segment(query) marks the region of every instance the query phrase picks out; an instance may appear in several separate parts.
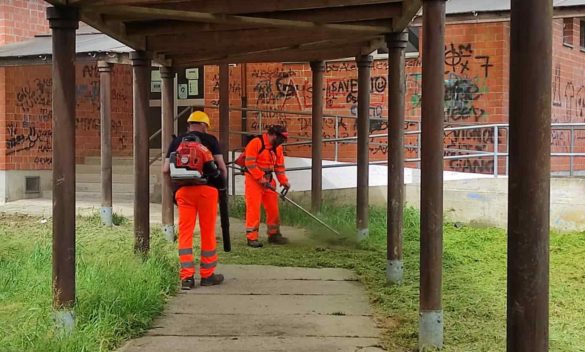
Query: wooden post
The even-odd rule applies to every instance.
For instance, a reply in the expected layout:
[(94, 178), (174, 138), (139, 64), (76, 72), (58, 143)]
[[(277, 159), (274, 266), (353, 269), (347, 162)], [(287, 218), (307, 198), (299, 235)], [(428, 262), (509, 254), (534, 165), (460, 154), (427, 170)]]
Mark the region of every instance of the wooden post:
[(323, 61), (314, 61), (310, 63), (312, 74), (312, 142), (311, 146), (312, 150), (312, 170), (311, 197), (311, 203), (313, 212), (318, 212), (321, 210), (322, 198), (322, 163), (323, 157), (322, 153), (323, 147), (322, 137), (323, 123), (323, 77), (325, 68)]
[[(220, 114), (219, 129), (219, 139), (222, 146), (223, 156), (225, 162), (228, 163), (229, 153), (229, 141), (230, 133), (229, 135), (230, 121), (229, 88), (229, 64), (223, 64), (219, 66), (220, 71), (219, 74), (219, 110)], [(229, 179), (228, 175), (225, 175), (226, 179)]]
[(150, 62), (145, 52), (133, 52), (129, 55), (132, 61), (133, 73), (133, 109), (134, 117), (133, 121), (134, 125), (134, 176), (135, 180), (134, 211), (135, 252), (143, 254), (148, 253), (149, 247), (150, 231), (149, 200), (150, 196), (149, 191), (149, 134), (147, 116), (148, 118), (148, 97), (150, 74)]
[(356, 58), (358, 69), (358, 90), (357, 143), (357, 239), (360, 241), (368, 237), (369, 232), (368, 225), (369, 185), (369, 143), (370, 125), (369, 116), (370, 94), (371, 79), (370, 79), (373, 57), (368, 55), (361, 55)]
[(442, 270), (443, 205), (443, 182), (444, 98), (444, 60), (445, 0), (423, 0), (423, 39), (422, 72), (422, 129), (421, 188), (420, 273), (420, 300), (419, 349), (441, 348), (443, 344), (443, 312), (441, 302)]
[(510, 48), (510, 120), (508, 222), (507, 311), (507, 352), (548, 352), (549, 292), (549, 239), (550, 195), (551, 110), (552, 44), (552, 21), (553, 7), (552, 0), (514, 0), (511, 9)]
[(101, 158), (101, 174), (102, 196), (101, 218), (103, 226), (111, 227), (113, 223), (112, 194), (112, 160), (111, 111), (111, 78), (112, 64), (102, 61), (98, 61), (98, 67), (100, 78), (100, 98)]
[(52, 67), (53, 154), (53, 236), (52, 257), (53, 267), (52, 276), (53, 298), (53, 306), (57, 310), (56, 315), (57, 324), (70, 332), (74, 326), (74, 316), (72, 310), (75, 303), (75, 274), (76, 270), (75, 261), (75, 214), (75, 116), (76, 112), (75, 87), (76, 30), (79, 22), (79, 13), (76, 8), (62, 7), (48, 7), (47, 16), (52, 33), (52, 50), (53, 54)]
[(388, 141), (389, 145), (388, 162), (388, 190), (387, 243), (387, 278), (390, 283), (400, 283), (403, 278), (402, 243), (403, 235), (404, 180), (404, 132), (406, 80), (405, 69), (405, 51), (408, 41), (408, 32), (390, 34), (387, 38), (387, 45), (389, 50), (388, 61), (389, 66), (388, 77), (389, 87), (388, 91), (389, 97), (388, 108), (389, 114)]
[[(169, 147), (172, 141), (172, 136), (174, 132), (174, 113), (175, 109), (174, 102), (174, 88), (173, 84), (174, 72), (171, 67), (160, 67), (161, 81), (161, 124), (162, 128), (161, 135), (161, 145), (163, 158), (165, 158)], [(168, 241), (175, 241), (174, 218), (174, 210), (173, 187), (169, 178), (162, 174), (162, 230), (165, 237)]]

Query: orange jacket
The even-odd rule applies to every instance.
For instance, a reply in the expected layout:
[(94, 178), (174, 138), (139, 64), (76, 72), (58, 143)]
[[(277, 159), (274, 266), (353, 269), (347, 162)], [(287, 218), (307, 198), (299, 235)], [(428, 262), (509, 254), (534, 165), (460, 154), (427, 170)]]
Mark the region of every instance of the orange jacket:
[(265, 133), (260, 137), (263, 138), (265, 148), (262, 152), (258, 153), (262, 147), (262, 143), (259, 138), (252, 139), (245, 148), (245, 166), (254, 179), (259, 180), (267, 173), (271, 173), (274, 172), (280, 184), (288, 183), (288, 179), (285, 172), (284, 157), (282, 146), (278, 146), (275, 151), (272, 150), (272, 146), (269, 141), (268, 134)]

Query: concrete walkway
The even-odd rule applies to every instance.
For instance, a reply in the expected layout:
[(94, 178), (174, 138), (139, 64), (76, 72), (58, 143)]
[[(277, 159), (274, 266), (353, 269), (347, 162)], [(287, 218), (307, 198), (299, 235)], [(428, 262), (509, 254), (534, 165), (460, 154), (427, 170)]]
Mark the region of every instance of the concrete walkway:
[(194, 290), (181, 293), (170, 300), (163, 315), (155, 321), (154, 326), (145, 336), (131, 341), (121, 348), (121, 352), (199, 351), (203, 352), (264, 351), (384, 351), (379, 346), (379, 332), (374, 323), (368, 300), (363, 288), (351, 271), (340, 269), (287, 268), (267, 266), (246, 266), (224, 265), (217, 269), (227, 277), (223, 285), (212, 287), (198, 287)]
[[(163, 315), (156, 320), (153, 327), (145, 336), (128, 342), (120, 351), (127, 352), (199, 351), (203, 352), (260, 351), (357, 351), (369, 352), (381, 351), (379, 337), (380, 332), (375, 325), (366, 293), (354, 274), (350, 271), (342, 269), (289, 268), (268, 266), (252, 266), (220, 265), (217, 272), (225, 274), (226, 280), (222, 285), (214, 287), (198, 287), (194, 290), (180, 293), (169, 301)], [(17, 200), (0, 206), (0, 213), (23, 214), (51, 217), (52, 203), (50, 199)], [(313, 241), (303, 229), (282, 226), (282, 230), (291, 240), (291, 246), (303, 242), (307, 244)], [(86, 215), (95, 214), (100, 209), (99, 204), (77, 200), (77, 214)], [(244, 241), (244, 225), (241, 220), (231, 219), (232, 240)], [(116, 213), (131, 218), (133, 214), (133, 205), (129, 203), (118, 203), (113, 207)], [(151, 204), (151, 224), (161, 224), (161, 213), (160, 204)], [(261, 232), (266, 232), (263, 226)]]

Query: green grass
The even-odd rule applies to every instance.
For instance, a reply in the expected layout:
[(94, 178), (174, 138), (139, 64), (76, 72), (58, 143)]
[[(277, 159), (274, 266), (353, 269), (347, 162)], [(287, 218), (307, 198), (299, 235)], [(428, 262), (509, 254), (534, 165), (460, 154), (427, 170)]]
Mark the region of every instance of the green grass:
[(72, 334), (66, 336), (54, 328), (53, 318), (51, 284), (51, 222), (45, 222), (38, 218), (0, 215), (0, 351), (109, 351), (129, 337), (138, 335), (148, 327), (154, 317), (162, 311), (167, 296), (177, 289), (177, 260), (174, 245), (163, 242), (161, 233), (152, 233), (151, 254), (146, 260), (134, 255), (132, 251), (133, 245), (132, 227), (125, 218), (115, 217), (116, 226), (111, 229), (104, 229), (100, 224), (99, 216), (77, 219), (77, 303), (75, 309), (77, 324)]
[[(384, 345), (391, 351), (410, 351), (416, 349), (418, 324), (419, 262), (419, 215), (414, 209), (406, 209), (404, 223), (404, 246), (405, 280), (401, 286), (388, 286), (385, 279), (386, 253), (386, 209), (370, 208), (370, 238), (359, 245), (352, 241), (355, 221), (355, 208), (325, 206), (320, 217), (346, 235), (340, 239), (335, 237), (293, 207), (284, 205), (281, 212), (283, 223), (307, 228), (312, 234), (313, 241), (293, 244), (285, 248), (269, 246), (260, 251), (250, 250), (244, 247), (242, 242), (236, 242), (233, 253), (221, 258), (222, 262), (313, 267), (340, 267), (354, 270), (365, 285), (376, 310), (379, 321), (385, 328)], [(443, 305), (445, 317), (445, 351), (505, 351), (506, 261), (506, 236), (503, 230), (488, 228), (476, 228), (446, 223), (444, 234), (443, 293)], [(551, 235), (551, 258), (550, 351), (585, 351), (585, 233)], [(232, 216), (243, 216), (244, 206), (240, 200), (232, 203)], [(316, 238), (322, 245), (314, 246)]]
[[(177, 262), (175, 245), (166, 243), (158, 230), (152, 231), (151, 254), (146, 260), (132, 254), (133, 243), (132, 226), (126, 219), (117, 216), (115, 228), (105, 229), (100, 226), (99, 217), (79, 218), (77, 224), (77, 325), (74, 333), (66, 337), (54, 329), (51, 304), (51, 224), (35, 217), (0, 216), (0, 351), (110, 351), (128, 338), (141, 334), (162, 310), (166, 297), (177, 289)], [(311, 267), (339, 267), (354, 270), (366, 286), (380, 323), (385, 328), (384, 343), (389, 351), (413, 351), (417, 343), (419, 219), (416, 211), (406, 208), (404, 236), (405, 282), (400, 286), (387, 286), (385, 278), (385, 255), (386, 213), (384, 209), (370, 208), (370, 239), (358, 244), (353, 241), (355, 210), (350, 207), (325, 207), (321, 215), (325, 221), (346, 235), (340, 238), (330, 234), (295, 208), (282, 206), (283, 223), (306, 228), (312, 233), (307, 241), (294, 242), (285, 247), (267, 246), (260, 251), (245, 247), (242, 235), (233, 234), (234, 249), (230, 254), (220, 253), (221, 263), (262, 264)], [(445, 352), (505, 351), (506, 236), (503, 230), (486, 228), (482, 229), (445, 224), (444, 244), (443, 301), (445, 316)], [(551, 234), (551, 306), (551, 351), (585, 351), (585, 234)], [(243, 203), (237, 201), (232, 204), (232, 216), (243, 216)]]

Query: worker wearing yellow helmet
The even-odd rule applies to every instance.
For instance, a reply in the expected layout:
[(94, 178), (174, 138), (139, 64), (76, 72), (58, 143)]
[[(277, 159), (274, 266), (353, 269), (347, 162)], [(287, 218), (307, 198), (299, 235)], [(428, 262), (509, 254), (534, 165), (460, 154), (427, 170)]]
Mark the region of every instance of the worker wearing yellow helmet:
[[(208, 184), (199, 184), (197, 185), (175, 185), (175, 199), (179, 212), (179, 231), (178, 242), (179, 258), (181, 266), (180, 275), (183, 290), (189, 290), (194, 288), (195, 265), (193, 251), (193, 231), (198, 216), (201, 236), (201, 255), (200, 264), (201, 286), (208, 286), (220, 284), (224, 279), (223, 275), (214, 273), (217, 261), (215, 230), (217, 214), (218, 194), (218, 189)], [(210, 151), (222, 177), (227, 179), (227, 170), (218, 141), (213, 135), (206, 133), (210, 127), (210, 118), (204, 111), (195, 111), (188, 118), (188, 132), (174, 139), (169, 147), (163, 168), (164, 173), (170, 183), (170, 161), (171, 153), (175, 153), (183, 141), (196, 140)]]

